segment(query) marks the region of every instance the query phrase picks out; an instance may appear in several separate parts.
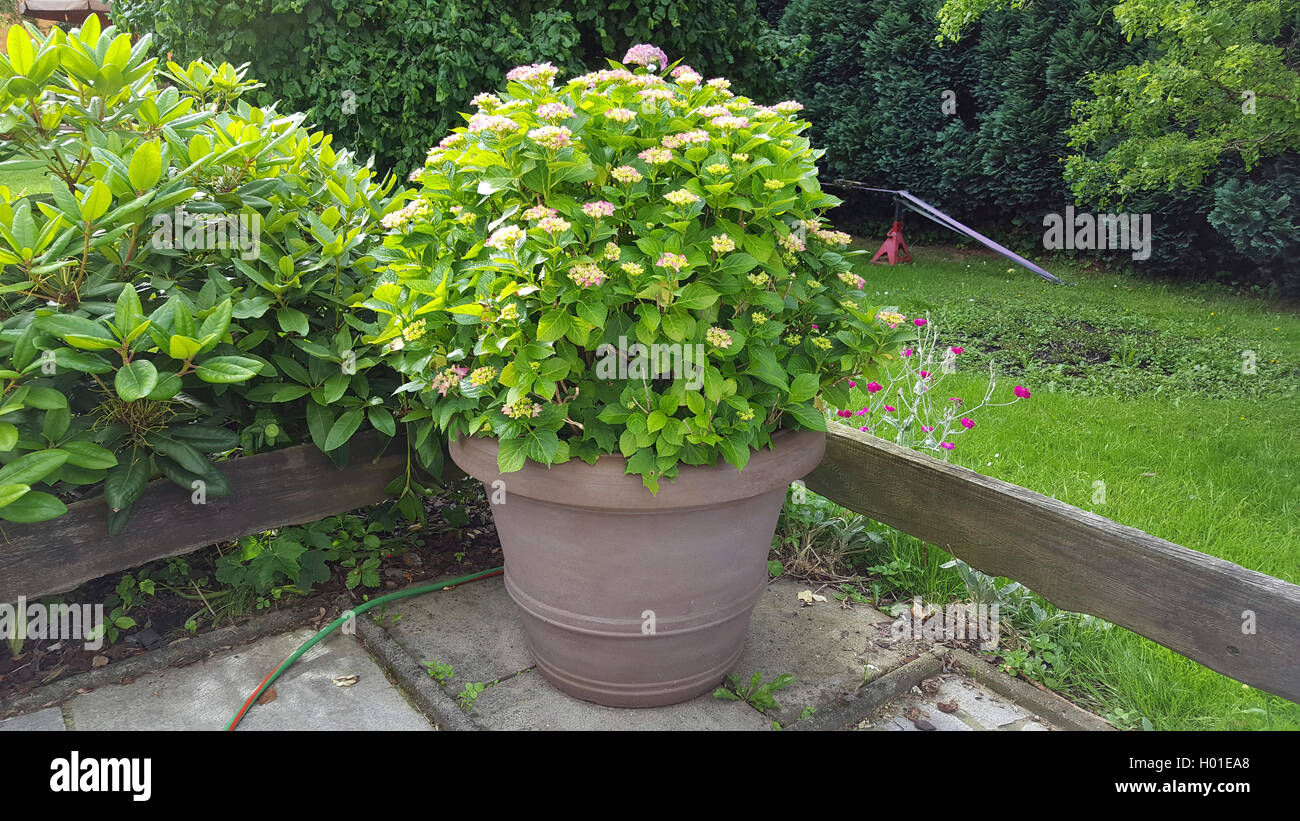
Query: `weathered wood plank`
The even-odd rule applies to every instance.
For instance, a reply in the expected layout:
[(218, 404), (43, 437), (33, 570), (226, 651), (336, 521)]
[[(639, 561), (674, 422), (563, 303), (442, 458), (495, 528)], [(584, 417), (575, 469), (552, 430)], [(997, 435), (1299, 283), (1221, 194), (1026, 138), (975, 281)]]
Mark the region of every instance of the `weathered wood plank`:
[(384, 500), (383, 488), (405, 468), (405, 450), (397, 443), (381, 454), (378, 435), (363, 435), (352, 441), (350, 467), (341, 470), (311, 444), (231, 460), (219, 466), (231, 484), (231, 495), (207, 498), (205, 505), (192, 504), (190, 492), (166, 480), (152, 482), (136, 505), (126, 531), (110, 539), (106, 529), (106, 505), (101, 497), (70, 504), (68, 513), (58, 519), (35, 524), (0, 523), (0, 602), (14, 602), (20, 594), (31, 599), (73, 589), (81, 583), (156, 559), (178, 555), (212, 544), (277, 527), (305, 523)]
[[(825, 459), (806, 480), (808, 488), (842, 505), (945, 549), (985, 573), (1015, 579), (1061, 608), (1094, 615), (1134, 631), (1234, 679), (1300, 702), (1300, 587), (1172, 543), (1045, 496), (905, 448), (845, 426), (832, 426)], [(1242, 633), (1253, 612), (1255, 633)]]

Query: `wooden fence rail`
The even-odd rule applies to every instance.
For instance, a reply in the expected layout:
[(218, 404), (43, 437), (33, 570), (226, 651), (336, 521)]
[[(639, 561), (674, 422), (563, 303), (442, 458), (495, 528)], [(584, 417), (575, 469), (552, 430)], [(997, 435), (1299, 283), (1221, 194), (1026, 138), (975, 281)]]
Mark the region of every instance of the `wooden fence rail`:
[(807, 487), (841, 505), (942, 548), (985, 573), (1014, 579), (1063, 609), (1090, 614), (1130, 629), (1234, 679), (1300, 702), (1300, 586), (1185, 548), (1037, 493), (916, 452), (841, 425), (831, 435), (824, 460), (806, 480)]
[[(1092, 614), (1129, 629), (1239, 681), (1300, 702), (1300, 587), (1152, 536), (1031, 491), (944, 462), (843, 426), (833, 426), (824, 460), (806, 480), (808, 488), (848, 508), (940, 547), (985, 573), (1015, 579), (1063, 609)], [(395, 446), (381, 454), (377, 439), (362, 437), (353, 446), (352, 466), (340, 471), (310, 444), (223, 463), (233, 491), (230, 496), (209, 498), (206, 505), (191, 505), (189, 492), (163, 481), (152, 484), (138, 503), (128, 531), (112, 539), (106, 535), (104, 502), (98, 498), (72, 504), (64, 517), (36, 525), (5, 525), (0, 543), (0, 602), (50, 595), (107, 574), (271, 528), (302, 523), (381, 501), (385, 485), (404, 468), (404, 450)]]
[(234, 459), (220, 465), (233, 490), (225, 497), (208, 497), (204, 505), (192, 504), (190, 492), (164, 479), (152, 482), (136, 505), (126, 530), (114, 538), (106, 534), (106, 504), (101, 497), (77, 502), (60, 518), (38, 524), (0, 524), (0, 602), (14, 602), (21, 595), (30, 599), (70, 590), (87, 581), (158, 559), (183, 554), (209, 545), (277, 527), (305, 523), (384, 500), (384, 487), (405, 468), (405, 449), (396, 446), (381, 454), (378, 436), (359, 436), (351, 445), (350, 467), (340, 470), (312, 444)]

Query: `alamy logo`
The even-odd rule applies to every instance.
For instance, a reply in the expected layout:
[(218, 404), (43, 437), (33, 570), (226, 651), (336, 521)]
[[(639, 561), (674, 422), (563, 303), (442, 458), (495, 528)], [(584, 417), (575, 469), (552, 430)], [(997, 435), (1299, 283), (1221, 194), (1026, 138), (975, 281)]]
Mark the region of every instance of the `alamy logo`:
[(1048, 250), (1130, 250), (1134, 260), (1148, 260), (1151, 253), (1151, 214), (1098, 214), (1084, 213), (1076, 214), (1073, 206), (1067, 206), (1064, 216), (1051, 212), (1044, 217), (1043, 224), (1046, 228), (1043, 240), (1044, 248)]
[(84, 649), (97, 650), (103, 646), (105, 629), (104, 604), (57, 604), (43, 605), (36, 603), (28, 605), (25, 597), (19, 597), (17, 604), (0, 603), (0, 640), (82, 640)]
[(148, 801), (151, 796), (151, 758), (81, 758), (79, 751), (74, 750), (65, 758), (55, 758), (51, 763), (50, 791), (55, 792), (122, 792), (131, 794), (134, 802)]
[(620, 380), (685, 379), (686, 390), (698, 390), (704, 384), (704, 366), (707, 360), (703, 344), (654, 343), (648, 346), (640, 343), (629, 344), (626, 337), (620, 336), (617, 346), (606, 342), (596, 349), (595, 376), (601, 380)]
[(918, 596), (891, 625), (891, 640), (896, 641), (921, 640), (933, 642), (980, 640), (981, 649), (992, 649), (998, 646), (1000, 635), (999, 604), (970, 603), (966, 604), (951, 603), (944, 610), (932, 604), (924, 604)]
[(152, 219), (153, 234), (150, 241), (155, 250), (182, 250), (189, 251), (236, 250), (245, 261), (256, 259), (260, 252), (261, 217), (257, 212), (234, 215), (202, 215), (190, 214), (178, 206), (173, 211), (156, 214)]

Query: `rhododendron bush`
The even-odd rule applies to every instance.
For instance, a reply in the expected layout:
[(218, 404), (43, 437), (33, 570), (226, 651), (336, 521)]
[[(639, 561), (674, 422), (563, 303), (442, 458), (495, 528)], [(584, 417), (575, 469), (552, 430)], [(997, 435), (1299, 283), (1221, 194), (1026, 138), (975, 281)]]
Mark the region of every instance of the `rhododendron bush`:
[(365, 305), (387, 323), (374, 340), (409, 381), (402, 389), (434, 396), (427, 412), (443, 431), (499, 437), (501, 471), (517, 471), (528, 459), (547, 464), (619, 453), (652, 491), (683, 464), (704, 465), (724, 459), (739, 468), (781, 428), (825, 429), (822, 406), (845, 406), (851, 379), (872, 371), (879, 356), (913, 337), (915, 329), (878, 319), (883, 307), (869, 305), (849, 261), (848, 236), (829, 227), (823, 213), (840, 201), (821, 190), (798, 102), (766, 106), (733, 94), (726, 79), (707, 79), (652, 46), (638, 45), (613, 67), (566, 80), (546, 63), (515, 68), (502, 91), (477, 96), (467, 122), (430, 151), (425, 167), (412, 175), (419, 192), (387, 219), (386, 272)]

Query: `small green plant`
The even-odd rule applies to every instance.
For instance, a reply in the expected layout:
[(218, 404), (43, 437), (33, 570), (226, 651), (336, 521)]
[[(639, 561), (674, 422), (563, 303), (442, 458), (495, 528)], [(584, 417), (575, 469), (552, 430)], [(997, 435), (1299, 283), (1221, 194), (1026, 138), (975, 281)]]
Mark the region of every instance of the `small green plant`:
[(866, 554), (874, 548), (884, 546), (883, 537), (870, 530), (870, 521), (842, 508), (823, 498), (800, 489), (789, 494), (779, 522), (774, 547), (778, 563), (786, 574), (802, 579), (827, 580), (843, 578), (843, 573), (858, 564), (863, 564)]
[(873, 603), (872, 598), (853, 585), (842, 585), (837, 593), (832, 594), (835, 599), (842, 601), (847, 601), (857, 604), (864, 604), (869, 605)]
[(454, 669), (453, 665), (440, 662), (436, 660), (423, 662), (429, 676), (442, 685), (446, 684), (454, 675)]
[(490, 684), (483, 682), (472, 682), (466, 684), (463, 690), (458, 694), (457, 698), (462, 709), (467, 713), (472, 711), (476, 703), (477, 699)]
[(769, 709), (779, 709), (779, 704), (774, 697), (774, 693), (791, 685), (796, 680), (789, 674), (779, 675), (769, 682), (764, 683), (761, 671), (755, 671), (747, 685), (743, 684), (741, 677), (734, 673), (727, 675), (732, 688), (720, 687), (713, 692), (716, 698), (745, 701), (760, 712), (765, 712)]
[(807, 705), (801, 712), (798, 720), (802, 721), (810, 717), (815, 713), (817, 708), (811, 705)]
[(381, 605), (378, 612), (373, 614), (374, 621), (382, 627), (386, 622), (389, 626), (394, 626), (402, 619), (402, 615), (397, 613), (391, 614), (387, 614), (387, 603)]
[(464, 560), (467, 554), (463, 551), (458, 551), (453, 554), (453, 557), (457, 563), (463, 563)]
[(1148, 718), (1133, 710), (1117, 709), (1107, 713), (1103, 717), (1117, 727), (1123, 730), (1131, 730), (1154, 731), (1154, 726)]
[(106, 621), (92, 630), (87, 636), (92, 640), (106, 635), (111, 645), (117, 641), (122, 631), (138, 626), (136, 620), (128, 615), (131, 609), (142, 601), (143, 596), (153, 596), (157, 590), (153, 579), (137, 579), (130, 573), (120, 579), (113, 594), (106, 597), (105, 604), (110, 610)]

